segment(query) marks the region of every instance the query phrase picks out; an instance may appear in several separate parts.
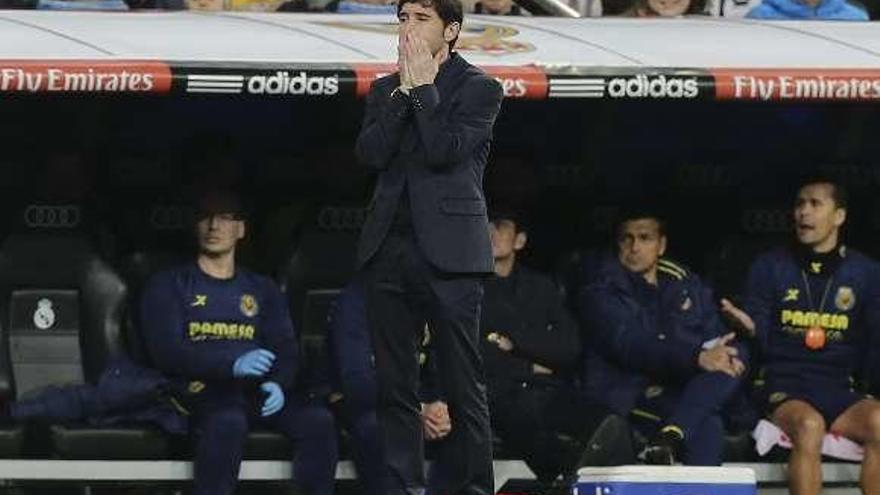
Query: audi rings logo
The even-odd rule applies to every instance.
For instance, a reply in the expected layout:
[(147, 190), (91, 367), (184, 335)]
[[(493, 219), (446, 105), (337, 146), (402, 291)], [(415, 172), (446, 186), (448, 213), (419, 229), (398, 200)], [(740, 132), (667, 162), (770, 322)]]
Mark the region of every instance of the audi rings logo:
[(731, 187), (735, 187), (737, 183), (737, 179), (729, 167), (718, 165), (707, 165), (685, 165), (678, 167), (675, 173), (675, 178), (676, 184), (679, 189), (697, 189)]
[(77, 227), (81, 222), (81, 210), (79, 206), (73, 205), (29, 205), (24, 211), (24, 222), (27, 227), (36, 228), (46, 228), (69, 229)]
[(552, 166), (547, 168), (547, 175), (550, 185), (564, 187), (581, 187), (587, 185), (596, 184), (599, 180), (599, 175), (597, 170), (579, 166)]
[(742, 226), (745, 231), (749, 233), (781, 233), (790, 232), (792, 228), (792, 221), (791, 214), (788, 210), (766, 209), (753, 209), (744, 212), (742, 218)]
[(317, 220), (318, 227), (323, 230), (330, 231), (350, 231), (359, 230), (363, 224), (366, 216), (366, 210), (362, 208), (326, 207), (319, 212)]
[(166, 231), (181, 230), (186, 228), (189, 215), (189, 213), (184, 207), (174, 206), (154, 205), (150, 211), (149, 222), (152, 228), (161, 231)]

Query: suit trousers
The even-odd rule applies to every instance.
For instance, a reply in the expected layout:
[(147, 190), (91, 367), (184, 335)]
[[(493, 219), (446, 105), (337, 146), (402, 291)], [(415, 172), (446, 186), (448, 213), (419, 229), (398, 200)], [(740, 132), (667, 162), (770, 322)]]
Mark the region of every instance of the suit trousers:
[(379, 388), (379, 421), (389, 469), (389, 494), (422, 494), (425, 489), (423, 433), (418, 392), (419, 378), (419, 345), (425, 324), (430, 324), (432, 340), (431, 346), (439, 392), (448, 405), (453, 430), (439, 448), (435, 462), (444, 475), (443, 494), (492, 494), (493, 488), (491, 438), (485, 381), (479, 345), (479, 321), (483, 291), (481, 274), (444, 273), (434, 268), (423, 255), (412, 233), (392, 232), (366, 267), (366, 291), (367, 311), (372, 333)]

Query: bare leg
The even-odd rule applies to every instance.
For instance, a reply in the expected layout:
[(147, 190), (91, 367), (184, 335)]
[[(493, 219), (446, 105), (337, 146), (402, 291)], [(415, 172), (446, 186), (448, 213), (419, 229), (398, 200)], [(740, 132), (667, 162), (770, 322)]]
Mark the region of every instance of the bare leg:
[(778, 426), (791, 438), (793, 446), (789, 459), (789, 486), (791, 495), (820, 495), (822, 488), (821, 461), (821, 447), (826, 428), (824, 419), (813, 407), (804, 401), (796, 400), (790, 400), (780, 405), (772, 415), (772, 421)]
[(834, 421), (831, 430), (862, 444), (864, 448), (864, 458), (862, 463), (860, 483), (863, 495), (880, 495), (880, 400), (866, 399), (855, 404), (849, 408)]

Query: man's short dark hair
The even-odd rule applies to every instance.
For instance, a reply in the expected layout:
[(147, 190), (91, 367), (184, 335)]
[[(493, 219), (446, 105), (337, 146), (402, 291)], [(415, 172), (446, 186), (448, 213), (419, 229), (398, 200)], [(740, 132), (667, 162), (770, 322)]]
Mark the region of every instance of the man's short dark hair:
[(658, 207), (647, 205), (630, 206), (622, 210), (617, 217), (616, 227), (614, 233), (615, 236), (620, 235), (622, 229), (626, 223), (638, 220), (653, 220), (657, 222), (659, 234), (665, 237), (667, 230), (665, 216), (661, 213)]
[[(462, 27), (463, 19), (463, 8), (460, 0), (398, 0), (397, 12), (398, 16), (404, 5), (410, 3), (415, 3), (427, 8), (429, 7), (434, 9), (442, 21), (445, 27), (453, 23), (457, 23)], [(452, 51), (458, 38), (458, 37), (449, 42), (449, 49)]]
[(522, 210), (515, 206), (502, 204), (494, 205), (489, 209), (488, 215), (490, 222), (494, 223), (502, 221), (509, 221), (513, 223), (517, 233), (524, 232), (528, 232), (528, 222), (522, 212)]
[(197, 220), (209, 217), (213, 215), (226, 214), (234, 215), (236, 219), (244, 221), (246, 218), (246, 209), (241, 196), (236, 190), (229, 188), (207, 188), (197, 191), (194, 208)]
[(800, 191), (807, 186), (825, 184), (831, 186), (831, 195), (836, 207), (846, 209), (848, 206), (848, 192), (846, 186), (837, 179), (831, 175), (823, 174), (813, 174), (802, 177), (798, 184), (796, 194), (799, 194)]

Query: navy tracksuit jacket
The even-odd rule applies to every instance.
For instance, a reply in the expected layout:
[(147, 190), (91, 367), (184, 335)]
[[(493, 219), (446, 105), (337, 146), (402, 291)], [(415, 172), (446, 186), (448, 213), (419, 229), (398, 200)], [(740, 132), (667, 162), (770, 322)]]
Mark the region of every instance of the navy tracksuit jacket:
[(601, 403), (624, 417), (636, 412), (657, 420), (657, 426), (669, 424), (680, 427), (685, 433), (685, 462), (689, 464), (720, 464), (722, 452), (723, 426), (720, 415), (722, 408), (738, 390), (741, 381), (719, 372), (707, 373), (698, 368), (697, 359), (704, 343), (727, 333), (721, 322), (711, 290), (697, 276), (674, 262), (661, 260), (658, 272), (658, 286), (649, 285), (641, 275), (627, 271), (614, 256), (608, 256), (601, 263), (592, 281), (580, 290), (577, 301), (579, 316), (587, 334), (583, 383), (584, 391), (589, 399)]
[[(856, 250), (841, 247), (824, 257), (806, 254), (802, 248), (785, 246), (775, 249), (757, 257), (750, 270), (745, 293), (744, 308), (754, 320), (770, 407), (788, 398), (798, 398), (812, 403), (831, 422), (860, 396), (851, 391), (854, 378), (859, 377), (877, 384), (877, 347), (880, 328), (880, 273), (876, 262)], [(812, 327), (822, 327), (826, 341), (821, 348), (811, 349), (806, 345), (805, 334)]]
[[(190, 400), (183, 406), (191, 409), (196, 445), (193, 491), (195, 495), (225, 495), (234, 491), (245, 439), (252, 423), (266, 426), (279, 431), (297, 444), (294, 466), (294, 480), (310, 494), (332, 494), (337, 458), (336, 432), (331, 412), (321, 405), (311, 404), (291, 393), (297, 365), (297, 341), (284, 297), (272, 281), (242, 268), (237, 268), (233, 279), (215, 279), (202, 272), (196, 263), (191, 263), (153, 276), (145, 289), (141, 303), (142, 332), (154, 365), (172, 380), (183, 380), (189, 383)], [(237, 379), (232, 376), (234, 362), (240, 355), (257, 348), (268, 349), (277, 355), (274, 364), (267, 376), (257, 379)], [(258, 387), (263, 381), (275, 381), (286, 391), (286, 404), (281, 411), (266, 419), (258, 416), (264, 398)]]

